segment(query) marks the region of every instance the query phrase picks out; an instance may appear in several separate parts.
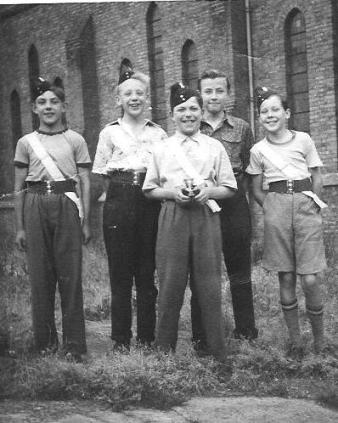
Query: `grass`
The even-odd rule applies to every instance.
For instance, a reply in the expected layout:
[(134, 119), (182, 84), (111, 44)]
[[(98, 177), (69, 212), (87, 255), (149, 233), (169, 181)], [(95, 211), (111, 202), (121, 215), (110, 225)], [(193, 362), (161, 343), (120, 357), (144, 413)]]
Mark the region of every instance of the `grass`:
[[(304, 297), (299, 290), (300, 319), (306, 352), (305, 358), (301, 362), (289, 360), (285, 355), (286, 331), (280, 308), (277, 276), (264, 272), (258, 263), (253, 269), (254, 296), (257, 325), (259, 329), (259, 338), (253, 342), (229, 340), (231, 366), (225, 366), (208, 357), (198, 358), (193, 352), (190, 342), (190, 318), (188, 289), (181, 315), (178, 351), (175, 355), (147, 351), (132, 346), (130, 354), (112, 353), (110, 349), (109, 331), (100, 337), (100, 330), (93, 330), (90, 335), (96, 341), (91, 344), (96, 346), (85, 362), (80, 364), (67, 362), (60, 353), (53, 356), (37, 357), (32, 350), (32, 336), (30, 314), (29, 284), (26, 275), (7, 274), (0, 277), (2, 311), (7, 304), (7, 313), (2, 318), (2, 322), (8, 321), (7, 328), (10, 333), (10, 347), (18, 352), (17, 360), (0, 359), (0, 398), (44, 400), (90, 399), (110, 404), (114, 410), (120, 410), (132, 404), (164, 409), (179, 404), (193, 396), (218, 396), (243, 395), (272, 396), (314, 399), (326, 406), (338, 409), (338, 346), (336, 357), (333, 353), (318, 357), (312, 353), (312, 335), (304, 311)], [(107, 281), (106, 264), (102, 257), (102, 262), (96, 262), (97, 274), (85, 270), (84, 281), (85, 306), (87, 319), (97, 321), (108, 316), (109, 308), (109, 289)], [(338, 288), (337, 283), (338, 269), (331, 267), (323, 274), (322, 290), (325, 306), (325, 324), (327, 340), (333, 346), (338, 327)], [(228, 280), (224, 277), (223, 292), (223, 304), (229, 332), (232, 324), (231, 305)], [(93, 268), (94, 256), (87, 250), (88, 269)], [(58, 309), (57, 322), (60, 327), (60, 314)], [(95, 327), (100, 328), (101, 323), (97, 322)]]

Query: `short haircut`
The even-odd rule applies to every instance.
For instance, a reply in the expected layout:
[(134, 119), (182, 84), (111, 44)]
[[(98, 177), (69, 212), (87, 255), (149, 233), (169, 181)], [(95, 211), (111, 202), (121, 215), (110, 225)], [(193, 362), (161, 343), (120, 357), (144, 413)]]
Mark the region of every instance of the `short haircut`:
[(203, 71), (198, 82), (199, 90), (201, 90), (201, 81), (205, 79), (209, 79), (224, 78), (226, 82), (226, 86), (227, 92), (229, 92), (231, 88), (230, 82), (229, 79), (225, 73), (220, 71), (217, 69), (208, 69)]

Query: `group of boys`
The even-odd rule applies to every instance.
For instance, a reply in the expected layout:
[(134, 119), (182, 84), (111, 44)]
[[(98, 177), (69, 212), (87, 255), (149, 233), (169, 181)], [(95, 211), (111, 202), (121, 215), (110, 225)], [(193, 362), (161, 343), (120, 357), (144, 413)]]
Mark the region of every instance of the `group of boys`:
[[(229, 277), (235, 325), (234, 336), (251, 340), (257, 337), (254, 314), (251, 275), (250, 243), (251, 229), (249, 208), (247, 198), (248, 182), (246, 171), (254, 138), (248, 124), (243, 120), (229, 115), (225, 110), (230, 88), (226, 75), (216, 70), (208, 70), (201, 75), (199, 92), (177, 83), (171, 87), (170, 100), (171, 115), (177, 131), (170, 138), (156, 123), (144, 118), (149, 92), (149, 78), (143, 74), (127, 68), (120, 76), (116, 90), (116, 99), (123, 116), (101, 130), (92, 171), (103, 176), (106, 198), (103, 211), (103, 234), (108, 260), (111, 290), (111, 336), (114, 350), (129, 350), (132, 336), (132, 286), (135, 281), (137, 308), (137, 344), (146, 347), (154, 346), (166, 351), (175, 351), (179, 317), (188, 281), (191, 289), (192, 342), (197, 352), (211, 354), (219, 360), (224, 361), (227, 355), (221, 298), (222, 253)], [(63, 347), (68, 357), (79, 360), (86, 350), (81, 281), (81, 241), (86, 243), (90, 240), (89, 220), (89, 168), (91, 163), (84, 138), (64, 126), (65, 99), (63, 89), (41, 79), (36, 88), (33, 110), (40, 119), (40, 128), (19, 140), (15, 156), (15, 178), (17, 230), (16, 243), (22, 249), (26, 249), (32, 289), (33, 325), (36, 347), (41, 352), (56, 351), (58, 344), (54, 315), (55, 289), (58, 282), (61, 298), (63, 337)], [(155, 266), (158, 274), (159, 297), (154, 277)], [(158, 314), (156, 331), (156, 302)]]

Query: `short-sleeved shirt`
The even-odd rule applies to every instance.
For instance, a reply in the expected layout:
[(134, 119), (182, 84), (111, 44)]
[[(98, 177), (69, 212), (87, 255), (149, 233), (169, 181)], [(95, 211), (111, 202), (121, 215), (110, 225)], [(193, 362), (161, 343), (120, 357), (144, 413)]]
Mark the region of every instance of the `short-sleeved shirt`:
[(190, 137), (177, 132), (173, 136), (169, 137), (163, 144), (157, 147), (154, 151), (153, 157), (148, 169), (143, 187), (143, 191), (149, 191), (156, 188), (161, 187), (169, 189), (184, 185), (184, 179), (189, 178), (178, 162), (175, 152), (175, 148), (182, 148), (186, 156), (191, 164), (208, 186), (225, 186), (230, 188), (237, 189), (237, 184), (234, 176), (229, 158), (223, 146), (216, 140), (199, 132)]
[[(77, 167), (90, 167), (91, 161), (88, 151), (87, 145), (83, 137), (78, 133), (72, 130), (68, 129), (64, 132), (52, 135), (48, 135), (35, 131), (33, 132), (39, 139), (41, 143), (49, 155), (55, 162), (66, 179), (71, 178), (76, 178), (78, 172)], [(26, 181), (38, 181), (50, 179), (50, 176), (30, 145), (26, 136), (23, 136), (17, 144), (14, 161), (14, 165), (20, 167), (28, 167), (28, 172)]]
[(120, 118), (105, 127), (100, 133), (95, 157), (92, 172), (105, 175), (111, 170), (117, 169), (143, 171), (147, 169), (155, 145), (164, 141), (167, 137), (165, 131), (158, 125), (149, 120), (145, 120), (143, 128), (140, 134), (137, 138), (131, 133)]
[(274, 165), (265, 157), (261, 151), (261, 145), (268, 143), (269, 147), (275, 152), (288, 164), (292, 165), (294, 172), (298, 176), (292, 179), (302, 179), (309, 178), (311, 175), (309, 169), (323, 166), (322, 162), (320, 159), (314, 143), (310, 136), (306, 133), (297, 131), (291, 131), (293, 134), (291, 140), (282, 144), (277, 143), (273, 143), (266, 138), (263, 139), (254, 145), (250, 152), (250, 163), (246, 170), (247, 173), (254, 175), (264, 174), (267, 183), (283, 180), (287, 179), (284, 173)]
[(237, 172), (244, 172), (249, 163), (250, 150), (254, 143), (254, 140), (252, 132), (248, 123), (242, 119), (231, 116), (225, 113), (222, 122), (214, 129), (210, 124), (202, 120), (200, 128), (201, 132), (220, 141), (223, 145), (229, 157), (233, 169)]

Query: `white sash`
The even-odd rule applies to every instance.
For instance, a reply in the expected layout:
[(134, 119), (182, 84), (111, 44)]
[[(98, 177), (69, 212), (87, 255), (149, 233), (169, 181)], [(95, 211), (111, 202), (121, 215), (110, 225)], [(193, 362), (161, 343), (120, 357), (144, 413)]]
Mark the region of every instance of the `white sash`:
[[(260, 152), (276, 167), (289, 179), (294, 179), (297, 177), (296, 170), (290, 163), (288, 163), (281, 157), (266, 143), (261, 143), (259, 147), (260, 147)], [(320, 199), (314, 192), (310, 191), (302, 191), (302, 193), (312, 198), (315, 202), (321, 209), (327, 207), (327, 204)]]
[[(52, 179), (55, 181), (64, 181), (65, 179), (62, 173), (41, 143), (37, 135), (32, 133), (25, 136), (28, 140), (28, 141), (34, 152), (42, 163)], [(65, 192), (65, 195), (76, 204), (79, 212), (79, 216), (82, 221), (83, 217), (83, 210), (81, 202), (79, 198), (75, 192)]]
[[(197, 185), (201, 185), (205, 183), (205, 181), (199, 174), (188, 159), (179, 145), (174, 145), (176, 146), (171, 145), (171, 149), (181, 167), (188, 176), (193, 179)], [(214, 213), (219, 212), (221, 209), (216, 201), (212, 199), (206, 200), (206, 204), (210, 209)]]

